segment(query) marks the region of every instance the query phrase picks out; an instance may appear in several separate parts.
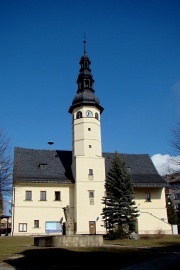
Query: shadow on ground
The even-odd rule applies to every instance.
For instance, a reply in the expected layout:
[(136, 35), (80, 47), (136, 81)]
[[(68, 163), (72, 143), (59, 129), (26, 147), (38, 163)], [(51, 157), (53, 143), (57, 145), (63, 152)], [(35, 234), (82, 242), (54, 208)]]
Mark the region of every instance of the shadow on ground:
[(16, 270), (23, 268), (31, 269), (35, 268), (44, 269), (61, 269), (59, 270), (68, 269), (98, 269), (109, 270), (118, 267), (118, 269), (123, 269), (123, 268), (131, 265), (166, 256), (175, 252), (180, 252), (180, 245), (170, 247), (166, 248), (152, 248), (148, 249), (142, 248), (129, 248), (115, 245), (114, 247), (108, 246), (96, 248), (73, 249), (57, 248), (46, 248), (28, 249), (17, 255), (12, 258), (5, 261), (9, 266), (13, 266)]

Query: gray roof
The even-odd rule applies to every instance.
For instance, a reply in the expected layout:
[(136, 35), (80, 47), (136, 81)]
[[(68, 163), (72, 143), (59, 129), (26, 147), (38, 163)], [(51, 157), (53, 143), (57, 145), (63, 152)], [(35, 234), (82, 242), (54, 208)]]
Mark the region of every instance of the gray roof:
[(72, 156), (72, 151), (37, 150), (32, 149), (20, 148), (15, 147), (14, 152), (14, 182), (39, 182), (72, 183), (74, 182), (71, 170)]
[[(54, 150), (42, 150), (30, 149), (15, 147), (14, 152), (14, 183), (21, 182), (54, 183), (74, 183), (71, 169), (72, 159), (72, 151)], [(120, 154), (126, 164), (130, 169), (133, 179), (135, 186), (156, 187), (164, 186), (167, 184), (162, 177), (158, 173), (149, 155), (147, 154)], [(111, 166), (111, 163), (114, 153), (102, 153), (105, 160), (106, 174)]]
[[(140, 186), (149, 187), (157, 187), (166, 186), (166, 182), (164, 180), (158, 173), (149, 155), (147, 154), (120, 154), (121, 158), (124, 160), (132, 175), (133, 181), (135, 186), (142, 187)], [(105, 156), (106, 174), (111, 166), (111, 162), (114, 155), (114, 153), (103, 153), (104, 158)]]

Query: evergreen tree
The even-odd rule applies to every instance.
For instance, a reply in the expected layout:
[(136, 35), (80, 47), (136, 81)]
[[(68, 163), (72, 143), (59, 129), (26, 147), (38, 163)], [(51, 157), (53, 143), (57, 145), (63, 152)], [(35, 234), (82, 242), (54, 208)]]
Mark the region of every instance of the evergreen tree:
[(178, 218), (174, 208), (174, 204), (172, 200), (169, 198), (167, 200), (167, 209), (168, 223), (173, 224), (177, 224), (178, 222)]
[(135, 205), (134, 196), (133, 198), (134, 193), (132, 177), (125, 163), (120, 156), (120, 154), (116, 151), (112, 160), (111, 167), (107, 174), (105, 185), (106, 192), (106, 196), (102, 198), (102, 202), (105, 206), (103, 209), (101, 214), (104, 221), (104, 225), (106, 229), (110, 231), (116, 227), (121, 228), (123, 224), (129, 225), (130, 229), (135, 219), (139, 216), (137, 208)]

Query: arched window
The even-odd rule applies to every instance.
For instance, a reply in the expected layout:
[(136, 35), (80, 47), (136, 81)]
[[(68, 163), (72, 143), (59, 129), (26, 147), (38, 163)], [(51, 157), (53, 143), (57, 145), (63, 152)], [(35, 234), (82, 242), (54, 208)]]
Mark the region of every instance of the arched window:
[(87, 80), (85, 80), (85, 87), (89, 87), (89, 81)]
[(80, 111), (78, 111), (76, 115), (76, 119), (82, 118), (82, 112)]
[(99, 117), (99, 116), (97, 112), (95, 113), (95, 117), (98, 121)]

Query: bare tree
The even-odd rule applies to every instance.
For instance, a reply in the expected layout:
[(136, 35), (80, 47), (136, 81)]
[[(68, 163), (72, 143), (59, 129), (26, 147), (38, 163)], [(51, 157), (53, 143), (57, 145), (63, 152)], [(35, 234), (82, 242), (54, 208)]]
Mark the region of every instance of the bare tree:
[(170, 140), (170, 144), (173, 150), (173, 154), (172, 154), (170, 162), (176, 169), (174, 169), (174, 173), (180, 173), (180, 120), (179, 118), (179, 123), (178, 121), (176, 125), (172, 130), (172, 139)]
[(13, 163), (11, 153), (11, 147), (10, 140), (5, 134), (1, 128), (0, 131), (0, 215), (2, 215), (4, 208), (4, 199), (6, 196), (10, 196), (12, 192), (12, 167)]

